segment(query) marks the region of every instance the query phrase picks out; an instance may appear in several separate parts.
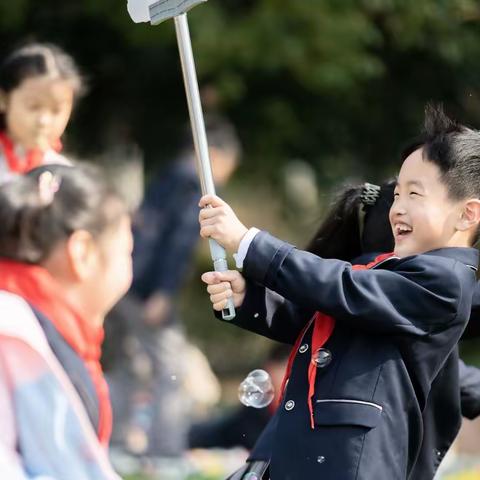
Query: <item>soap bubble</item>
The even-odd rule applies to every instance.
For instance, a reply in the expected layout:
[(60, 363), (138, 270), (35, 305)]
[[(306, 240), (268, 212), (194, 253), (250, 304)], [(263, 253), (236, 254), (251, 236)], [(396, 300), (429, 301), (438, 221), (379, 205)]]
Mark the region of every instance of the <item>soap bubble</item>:
[(263, 408), (269, 405), (272, 401), (274, 397), (274, 388), (269, 374), (265, 370), (257, 369), (248, 374), (244, 381), (240, 384), (238, 392), (239, 398), (242, 404), (255, 408)]

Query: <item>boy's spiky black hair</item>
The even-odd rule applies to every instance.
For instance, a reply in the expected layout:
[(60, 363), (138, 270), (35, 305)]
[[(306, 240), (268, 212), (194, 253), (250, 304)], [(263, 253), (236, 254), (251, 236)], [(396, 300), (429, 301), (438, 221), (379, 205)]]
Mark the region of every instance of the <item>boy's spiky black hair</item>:
[[(453, 120), (446, 115), (442, 105), (430, 103), (426, 105), (423, 133), (406, 147), (402, 154), (402, 161), (419, 148), (423, 148), (423, 158), (437, 165), (441, 173), (441, 179), (446, 186), (450, 198), (455, 201), (471, 198), (480, 199), (480, 131), (468, 127)], [(472, 240), (474, 244), (480, 240), (480, 226), (475, 236)]]
[(425, 107), (425, 116), (423, 132), (406, 147), (402, 154), (402, 160), (406, 159), (409, 155), (419, 148), (423, 148), (423, 155), (425, 159), (437, 165), (441, 173), (442, 181), (446, 184), (450, 198), (457, 200), (469, 198), (480, 198), (480, 131), (472, 129), (453, 120), (446, 115), (442, 105), (430, 103)]

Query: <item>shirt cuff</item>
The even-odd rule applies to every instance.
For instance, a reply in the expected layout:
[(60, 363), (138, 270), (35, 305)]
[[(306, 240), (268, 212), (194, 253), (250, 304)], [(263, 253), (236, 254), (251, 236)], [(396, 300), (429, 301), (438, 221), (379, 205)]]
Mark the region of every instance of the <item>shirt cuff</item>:
[(244, 236), (241, 241), (237, 253), (233, 254), (233, 257), (235, 261), (236, 267), (242, 270), (244, 261), (251, 243), (255, 237), (260, 231), (260, 230), (252, 226)]

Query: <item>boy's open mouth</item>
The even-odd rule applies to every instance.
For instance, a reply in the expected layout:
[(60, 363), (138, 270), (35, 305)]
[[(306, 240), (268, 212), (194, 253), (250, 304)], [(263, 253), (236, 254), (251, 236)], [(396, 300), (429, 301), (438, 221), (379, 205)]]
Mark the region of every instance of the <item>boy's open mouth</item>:
[(394, 231), (395, 237), (399, 237), (402, 238), (406, 237), (410, 234), (411, 234), (413, 230), (412, 227), (404, 223), (398, 223), (394, 225)]

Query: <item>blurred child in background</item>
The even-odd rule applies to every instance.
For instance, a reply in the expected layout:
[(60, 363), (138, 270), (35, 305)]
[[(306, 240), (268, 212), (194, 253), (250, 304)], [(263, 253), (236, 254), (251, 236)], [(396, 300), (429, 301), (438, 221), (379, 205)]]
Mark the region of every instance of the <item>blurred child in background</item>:
[(62, 148), (61, 138), (70, 118), (75, 101), (83, 93), (83, 83), (78, 69), (72, 57), (55, 45), (34, 43), (16, 50), (7, 57), (0, 66), (0, 183), (9, 180), (14, 174), (23, 173), (41, 165), (57, 163), (66, 164), (68, 160), (60, 154)]
[[(106, 322), (107, 346), (105, 360), (113, 365), (108, 372), (108, 379), (112, 391), (115, 426), (112, 439), (113, 444), (132, 453), (154, 457), (181, 457), (188, 446), (187, 437), (194, 406), (200, 404), (210, 405), (218, 399), (219, 386), (204, 356), (186, 337), (177, 304), (181, 290), (190, 271), (193, 257), (199, 239), (198, 202), (201, 195), (201, 188), (195, 165), (195, 154), (190, 124), (185, 130), (179, 152), (172, 162), (152, 179), (134, 222), (133, 283), (129, 294), (113, 309)], [(241, 146), (234, 126), (224, 118), (214, 115), (205, 118), (214, 182), (218, 189), (225, 186), (239, 165)]]
[(108, 390), (100, 364), (100, 350), (103, 337), (103, 320), (106, 313), (129, 288), (132, 276), (132, 240), (129, 216), (123, 201), (95, 168), (52, 165), (38, 168), (3, 185), (0, 190), (0, 409), (2, 416), (0, 431), (0, 477), (11, 480), (30, 478), (82, 480), (117, 479), (106, 454), (112, 425), (111, 409)]

